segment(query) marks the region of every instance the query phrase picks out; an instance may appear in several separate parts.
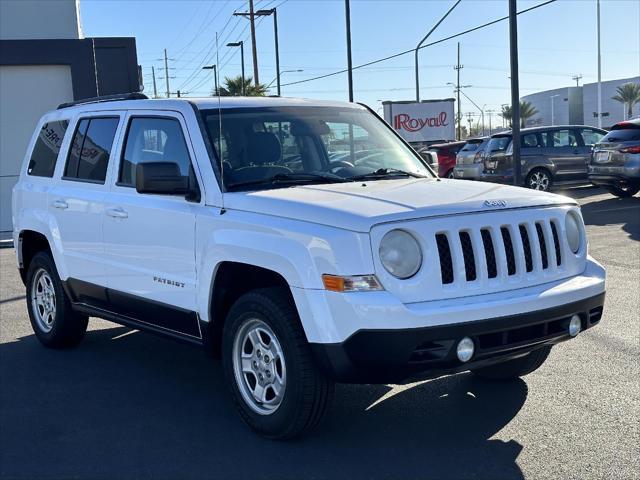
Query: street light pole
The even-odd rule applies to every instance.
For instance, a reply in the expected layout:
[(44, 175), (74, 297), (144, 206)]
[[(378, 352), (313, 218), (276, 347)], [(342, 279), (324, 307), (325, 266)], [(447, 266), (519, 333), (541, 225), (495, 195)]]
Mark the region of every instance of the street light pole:
[(240, 47), (241, 51), (241, 67), (242, 83), (241, 88), (242, 86), (242, 95), (245, 96), (246, 94), (245, 70), (244, 53), (244, 44), (243, 40), (238, 42), (231, 42), (226, 45), (229, 47)]
[(351, 38), (350, 15), (350, 0), (345, 0), (345, 8), (346, 30), (347, 53), (348, 81), (348, 88), (349, 102), (353, 102), (354, 98), (353, 91), (353, 76), (352, 59)]
[(460, 2), (462, 0), (457, 0), (454, 4), (436, 24), (432, 28), (425, 36), (417, 45), (415, 49), (415, 82), (416, 102), (420, 101), (419, 74), (419, 63), (418, 52), (422, 45), (442, 22), (454, 9)]
[(519, 90), (518, 42), (517, 25), (517, 9), (516, 0), (509, 0), (509, 25), (510, 49), (511, 96), (512, 122), (512, 157), (514, 176), (514, 185), (520, 186), (521, 169), (520, 156), (521, 147), (520, 130), (520, 113)]
[(602, 94), (601, 71), (601, 32), (600, 9), (600, 0), (597, 0), (596, 7), (597, 5), (597, 68), (598, 72), (597, 89), (597, 99), (598, 127), (602, 129)]
[(213, 70), (214, 82), (214, 95), (215, 95), (219, 96), (220, 92), (218, 91), (217, 76), (217, 67), (216, 63), (211, 65), (202, 67), (203, 70), (208, 70), (212, 69)]
[(279, 41), (278, 32), (277, 15), (277, 11), (276, 7), (271, 9), (259, 10), (253, 14), (256, 16), (268, 16), (273, 15), (274, 25), (275, 52), (276, 69), (277, 95), (280, 96), (281, 94), (281, 85), (280, 78), (281, 74), (280, 70), (279, 51)]

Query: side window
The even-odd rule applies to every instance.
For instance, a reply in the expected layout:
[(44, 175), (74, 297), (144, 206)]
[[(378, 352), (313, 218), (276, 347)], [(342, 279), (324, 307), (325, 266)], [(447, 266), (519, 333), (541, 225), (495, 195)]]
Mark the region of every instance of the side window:
[(588, 146), (593, 145), (600, 142), (600, 141), (604, 136), (603, 134), (594, 130), (588, 129), (582, 129), (581, 134), (583, 139), (584, 145)]
[(66, 119), (59, 121), (52, 121), (43, 125), (37, 139), (32, 152), (27, 171), (28, 175), (44, 177), (52, 177), (55, 169), (56, 162), (61, 146), (63, 139), (69, 123)]
[(108, 118), (101, 118), (81, 119), (75, 132), (65, 168), (63, 178), (100, 183), (104, 183), (111, 151), (119, 121), (119, 117), (110, 117)]
[(133, 117), (129, 124), (124, 151), (121, 162), (118, 180), (118, 185), (131, 187), (135, 187), (135, 171), (138, 163), (153, 162), (167, 162), (176, 163), (179, 167), (182, 174), (187, 177), (190, 173), (190, 159), (181, 126), (178, 120), (170, 118), (138, 117)]
[(538, 138), (539, 138), (537, 133), (530, 133), (522, 136), (522, 141), (521, 143), (523, 148), (534, 148), (542, 146), (539, 143)]
[(559, 147), (577, 147), (578, 144), (574, 130), (562, 129), (554, 131), (547, 132), (547, 146), (556, 148)]

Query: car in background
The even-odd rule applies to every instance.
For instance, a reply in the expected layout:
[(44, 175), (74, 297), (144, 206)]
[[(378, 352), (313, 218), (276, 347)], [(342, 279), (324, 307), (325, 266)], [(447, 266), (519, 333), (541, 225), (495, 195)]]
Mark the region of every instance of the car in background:
[(595, 185), (603, 186), (616, 196), (621, 197), (631, 197), (640, 191), (640, 118), (621, 122), (613, 126), (610, 132), (595, 145), (590, 161), (588, 179)]
[[(608, 133), (604, 130), (587, 126), (554, 126), (526, 128), (521, 130), (521, 165), (522, 185), (533, 189), (547, 191), (555, 184), (562, 185), (584, 184), (588, 182), (588, 167), (593, 147)], [(499, 183), (513, 183), (512, 140), (511, 132), (503, 132), (493, 136), (487, 148), (487, 153), (484, 159), (484, 168), (481, 180)]]
[(453, 178), (453, 170), (456, 164), (456, 157), (459, 151), (463, 148), (467, 141), (457, 141), (448, 143), (429, 145), (428, 150), (436, 153), (438, 160), (438, 176), (442, 178)]
[(454, 168), (453, 177), (459, 179), (480, 179), (484, 168), (483, 161), (486, 148), (490, 141), (491, 137), (478, 138), (468, 139), (466, 143), (456, 156), (456, 165)]
[(436, 152), (428, 150), (428, 147), (424, 147), (417, 150), (417, 152), (430, 167), (436, 172), (438, 171), (438, 156)]

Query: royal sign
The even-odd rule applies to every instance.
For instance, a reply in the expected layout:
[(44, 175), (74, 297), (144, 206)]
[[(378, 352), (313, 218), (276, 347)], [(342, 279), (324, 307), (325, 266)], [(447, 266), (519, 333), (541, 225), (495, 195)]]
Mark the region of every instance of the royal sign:
[(446, 99), (444, 100), (429, 100), (421, 102), (383, 102), (385, 120), (406, 140), (410, 142), (445, 141), (455, 139), (454, 104), (454, 99)]

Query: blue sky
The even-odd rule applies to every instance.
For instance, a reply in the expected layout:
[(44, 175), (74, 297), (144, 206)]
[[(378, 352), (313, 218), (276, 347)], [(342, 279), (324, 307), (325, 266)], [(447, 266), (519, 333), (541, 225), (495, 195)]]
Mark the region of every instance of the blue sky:
[[(232, 16), (233, 11), (245, 11), (249, 2), (238, 0), (80, 0), (82, 26), (85, 36), (135, 36), (147, 93), (152, 92), (151, 67), (155, 66), (159, 91), (164, 93), (163, 48), (169, 51), (171, 91), (180, 90), (190, 96), (208, 95), (213, 87), (212, 71), (201, 71), (201, 65), (215, 63), (215, 34), (220, 31), (220, 52), (221, 77), (238, 75), (240, 71), (240, 50), (225, 47), (224, 43), (245, 39), (245, 57), (247, 76), (252, 72), (248, 20)], [(596, 48), (596, 0), (560, 0), (518, 17), (521, 95), (573, 84), (572, 75), (583, 74), (582, 83), (596, 82), (597, 77)], [(453, 93), (447, 82), (454, 82), (457, 42), (461, 42), (461, 84), (471, 86), (463, 91), (479, 105), (498, 110), (501, 104), (509, 102), (509, 68), (508, 25), (506, 21), (420, 51), (422, 99), (451, 97)], [(278, 6), (281, 70), (304, 70), (282, 74), (283, 84), (343, 69), (346, 65), (343, 0), (255, 0), (256, 10)], [(452, 4), (454, 0), (351, 0), (353, 59), (356, 65), (412, 48)], [(602, 71), (604, 80), (640, 75), (640, 0), (602, 0)], [(380, 100), (414, 99), (413, 55), (410, 54), (354, 72), (355, 99), (378, 109)], [(464, 0), (432, 35), (430, 42), (507, 15), (507, 0)], [(347, 74), (340, 74), (329, 78), (283, 87), (283, 95), (328, 99), (347, 99)], [(261, 83), (270, 83), (275, 77), (275, 65), (272, 20), (266, 17), (257, 24), (258, 57)], [(538, 4), (543, 0), (518, 0), (519, 11)], [(477, 111), (463, 96), (462, 113)]]

